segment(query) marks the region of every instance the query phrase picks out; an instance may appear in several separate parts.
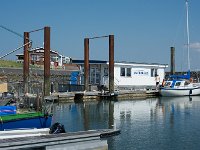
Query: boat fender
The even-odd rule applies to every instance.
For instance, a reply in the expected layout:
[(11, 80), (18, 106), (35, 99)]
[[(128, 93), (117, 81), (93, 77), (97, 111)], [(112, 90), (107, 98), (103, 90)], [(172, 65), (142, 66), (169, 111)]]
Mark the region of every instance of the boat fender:
[(165, 85), (165, 79), (163, 79), (162, 83), (162, 87), (166, 86)]
[(50, 128), (50, 129), (49, 133), (52, 134), (66, 133), (66, 132), (64, 127), (65, 126), (60, 123), (57, 122), (53, 124)]

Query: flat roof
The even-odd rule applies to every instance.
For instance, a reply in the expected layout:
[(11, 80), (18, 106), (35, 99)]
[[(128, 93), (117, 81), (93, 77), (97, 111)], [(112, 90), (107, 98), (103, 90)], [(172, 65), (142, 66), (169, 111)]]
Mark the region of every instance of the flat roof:
[[(151, 63), (147, 63), (143, 62), (142, 63), (134, 62), (120, 61), (115, 61), (115, 63), (114, 61), (115, 65), (133, 65), (133, 64), (137, 66), (141, 65), (146, 66), (158, 66), (162, 67), (160, 66), (164, 67), (162, 66), (168, 67), (168, 64)], [(109, 64), (109, 61), (97, 60), (89, 60), (89, 64)], [(72, 59), (72, 63), (79, 64), (84, 64), (84, 60)]]
[[(89, 60), (89, 63), (92, 64), (107, 64), (108, 62), (109, 61), (95, 60)], [(80, 60), (72, 59), (72, 63), (77, 64), (84, 64), (84, 60)]]

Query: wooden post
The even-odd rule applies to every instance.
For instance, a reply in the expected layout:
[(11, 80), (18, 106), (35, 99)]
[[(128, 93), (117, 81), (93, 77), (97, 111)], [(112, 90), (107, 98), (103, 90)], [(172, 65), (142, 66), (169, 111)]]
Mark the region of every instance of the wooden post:
[(86, 38), (84, 40), (84, 87), (85, 91), (89, 91), (89, 40), (90, 39)]
[(175, 74), (175, 47), (171, 47), (171, 74)]
[(114, 92), (114, 35), (109, 35), (109, 92), (112, 93)]
[(26, 43), (29, 43), (29, 32), (24, 32), (24, 44), (26, 44), (24, 47), (24, 57), (23, 70), (23, 74), (24, 88), (24, 94), (28, 93), (28, 86), (29, 72), (29, 44)]
[(45, 27), (44, 30), (44, 96), (49, 96), (50, 94), (50, 27)]

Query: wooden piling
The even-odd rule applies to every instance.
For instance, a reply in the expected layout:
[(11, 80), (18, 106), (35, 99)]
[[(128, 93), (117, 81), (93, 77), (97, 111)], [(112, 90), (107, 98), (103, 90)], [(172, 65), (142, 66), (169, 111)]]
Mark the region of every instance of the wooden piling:
[(89, 38), (85, 38), (84, 41), (84, 87), (85, 91), (89, 91)]
[(171, 74), (175, 74), (175, 47), (171, 47), (171, 69), (170, 67), (171, 71)]
[(49, 96), (50, 94), (50, 27), (45, 27), (44, 30), (44, 96)]
[(109, 35), (109, 92), (112, 93), (114, 92), (114, 35)]
[(29, 32), (24, 32), (24, 46), (25, 44), (24, 49), (24, 57), (23, 70), (23, 74), (24, 88), (24, 94), (28, 93), (28, 85), (29, 71), (29, 44), (26, 43), (29, 43)]

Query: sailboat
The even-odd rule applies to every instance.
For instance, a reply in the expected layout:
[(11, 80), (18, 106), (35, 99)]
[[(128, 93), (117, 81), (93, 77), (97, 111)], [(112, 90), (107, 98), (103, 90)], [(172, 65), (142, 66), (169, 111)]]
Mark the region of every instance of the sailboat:
[(191, 79), (190, 65), (189, 48), (190, 44), (189, 39), (189, 32), (188, 15), (188, 0), (186, 0), (186, 13), (187, 37), (187, 51), (188, 59), (187, 57), (188, 65), (188, 72), (184, 75), (171, 75), (169, 80), (166, 81), (163, 87), (160, 88), (159, 92), (161, 96), (187, 96), (200, 95), (200, 83), (194, 83), (192, 77)]

